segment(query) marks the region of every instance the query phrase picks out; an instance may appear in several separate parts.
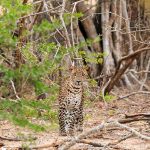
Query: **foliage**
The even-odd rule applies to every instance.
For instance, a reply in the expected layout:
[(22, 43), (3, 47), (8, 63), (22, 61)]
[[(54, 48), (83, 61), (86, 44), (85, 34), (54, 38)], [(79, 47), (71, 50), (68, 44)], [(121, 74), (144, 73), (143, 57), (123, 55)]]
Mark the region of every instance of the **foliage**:
[[(17, 125), (21, 126), (22, 127), (27, 127), (35, 131), (42, 131), (46, 130), (47, 127), (44, 125), (39, 125), (32, 122), (33, 117), (34, 118), (37, 118), (37, 120), (41, 118), (47, 120), (47, 119), (50, 120), (56, 121), (57, 113), (53, 110), (51, 110), (51, 109), (47, 102), (45, 104), (45, 101), (26, 100), (22, 99), (17, 101), (5, 99), (0, 101), (0, 119), (6, 119), (12, 122)], [(41, 111), (45, 111), (44, 112), (41, 117), (40, 113)]]
[(12, 32), (16, 27), (17, 29), (17, 22), (18, 20), (21, 16), (21, 14), (25, 14), (30, 12), (32, 10), (32, 6), (28, 4), (29, 5), (24, 5), (22, 4), (22, 0), (18, 0), (14, 1), (10, 0), (4, 1), (6, 0), (1, 0), (0, 2), (0, 6), (2, 6), (3, 10), (3, 15), (0, 16), (0, 45), (4, 47), (15, 47), (16, 45), (17, 39), (12, 36)]
[(106, 93), (105, 97), (104, 95), (104, 100), (107, 102), (111, 102), (114, 98), (115, 100), (115, 96), (114, 96), (110, 94)]
[(97, 85), (97, 81), (93, 79), (92, 79), (88, 81), (90, 82), (89, 83), (91, 87), (95, 87)]

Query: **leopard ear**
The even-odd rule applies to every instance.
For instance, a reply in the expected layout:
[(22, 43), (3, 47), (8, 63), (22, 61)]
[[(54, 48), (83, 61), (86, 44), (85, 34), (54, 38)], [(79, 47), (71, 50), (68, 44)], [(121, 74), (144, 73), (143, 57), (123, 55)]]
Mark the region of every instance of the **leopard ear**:
[(75, 63), (74, 60), (69, 68), (70, 72), (71, 71), (73, 70), (75, 66)]
[(72, 65), (73, 68), (75, 66), (75, 62), (73, 60)]

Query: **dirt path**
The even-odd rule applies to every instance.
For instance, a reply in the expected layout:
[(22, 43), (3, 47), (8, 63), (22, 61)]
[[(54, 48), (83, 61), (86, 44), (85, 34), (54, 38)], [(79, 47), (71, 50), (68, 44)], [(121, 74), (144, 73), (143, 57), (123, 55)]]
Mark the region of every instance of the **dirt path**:
[[(101, 120), (116, 119), (121, 118), (126, 114), (149, 113), (150, 113), (150, 100), (149, 95), (134, 95), (134, 96), (124, 99), (116, 101), (112, 101), (108, 103), (108, 107), (106, 109), (104, 106), (103, 102), (87, 102), (85, 106), (85, 114), (84, 131), (87, 131), (93, 127), (101, 123), (103, 121)], [(50, 144), (54, 142), (58, 139), (62, 139), (63, 138), (58, 136), (58, 128), (48, 131), (49, 132), (36, 133), (27, 129), (20, 128), (13, 125), (7, 121), (0, 121), (0, 136), (5, 137), (13, 138), (15, 139), (11, 141), (3, 139), (0, 139), (0, 143), (2, 143), (6, 146), (4, 146), (2, 150), (5, 150), (4, 147), (6, 147), (6, 149), (10, 150), (8, 147), (11, 147), (11, 150), (15, 150), (13, 147), (22, 146), (34, 146)], [(129, 134), (129, 132), (123, 129), (117, 128), (113, 129), (112, 131), (112, 129), (105, 131), (105, 130), (101, 132), (91, 136), (87, 138), (89, 141), (103, 144), (112, 143)], [(118, 149), (119, 150), (150, 150), (150, 142), (142, 140), (135, 136), (131, 136), (131, 137), (124, 140), (113, 147), (112, 150)], [(140, 121), (126, 124), (136, 130), (145, 135), (150, 136), (150, 125), (147, 121)], [(96, 147), (86, 144), (80, 144), (82, 143), (78, 144), (69, 149), (74, 150), (98, 150), (102, 149), (100, 147)], [(117, 94), (121, 96), (126, 94), (130, 92), (122, 89), (123, 92), (114, 92)], [(42, 150), (52, 150), (57, 148), (39, 148)], [(18, 139), (15, 138), (18, 137), (23, 139), (23, 141), (13, 141)], [(37, 138), (34, 141), (33, 138)], [(104, 148), (104, 150), (107, 150), (107, 148)]]

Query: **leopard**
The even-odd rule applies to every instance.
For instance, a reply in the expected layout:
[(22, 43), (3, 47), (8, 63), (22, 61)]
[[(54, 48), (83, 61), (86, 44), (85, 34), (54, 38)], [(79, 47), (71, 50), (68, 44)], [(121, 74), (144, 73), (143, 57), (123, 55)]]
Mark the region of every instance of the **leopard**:
[(82, 132), (83, 130), (83, 112), (84, 96), (83, 92), (84, 88), (83, 87), (83, 83), (85, 79), (87, 74), (86, 70), (83, 67), (73, 66), (70, 68), (70, 72), (69, 76), (63, 79), (60, 86), (60, 90), (58, 99), (59, 101), (59, 109), (58, 113), (59, 127), (59, 132), (60, 136), (74, 136), (75, 132), (75, 128), (77, 132)]

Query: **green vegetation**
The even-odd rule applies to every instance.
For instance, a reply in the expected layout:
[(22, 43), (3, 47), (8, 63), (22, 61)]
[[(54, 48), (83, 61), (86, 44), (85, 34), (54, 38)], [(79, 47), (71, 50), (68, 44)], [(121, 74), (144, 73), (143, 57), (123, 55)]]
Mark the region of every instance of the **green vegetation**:
[(110, 94), (106, 93), (106, 96), (105, 94), (104, 98), (106, 102), (110, 102), (115, 99), (115, 96), (114, 96)]
[[(35, 117), (38, 121), (38, 119), (49, 120), (55, 122), (57, 122), (57, 112), (51, 109), (50, 105), (48, 105), (48, 100), (47, 102), (43, 101), (27, 100), (22, 99), (17, 101), (5, 99), (0, 101), (1, 106), (0, 104), (0, 119), (6, 119), (12, 122), (16, 125), (18, 125), (22, 127), (27, 127), (35, 131), (42, 131), (46, 130), (47, 127), (44, 125), (39, 125), (32, 122), (32, 121)], [(41, 114), (42, 112), (42, 116)]]
[(33, 10), (32, 5), (23, 5), (21, 0), (18, 0), (14, 1), (10, 0), (4, 1), (6, 0), (1, 0), (0, 3), (0, 5), (3, 9), (3, 13), (4, 14), (0, 15), (0, 43), (1, 47), (8, 47), (15, 48), (17, 40), (17, 38), (14, 38), (12, 35), (12, 31), (17, 28), (17, 22), (18, 20), (21, 16), (21, 14), (25, 14), (29, 13)]

